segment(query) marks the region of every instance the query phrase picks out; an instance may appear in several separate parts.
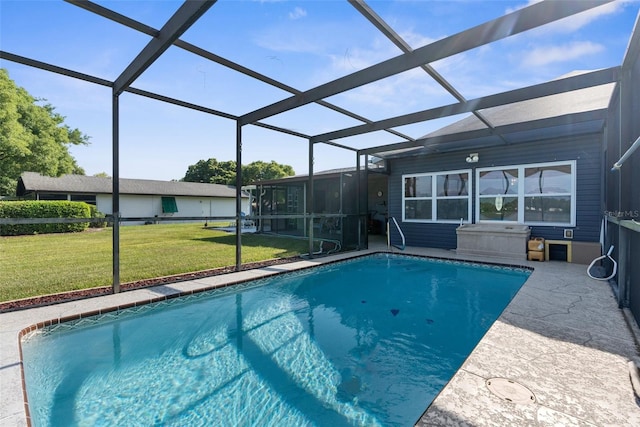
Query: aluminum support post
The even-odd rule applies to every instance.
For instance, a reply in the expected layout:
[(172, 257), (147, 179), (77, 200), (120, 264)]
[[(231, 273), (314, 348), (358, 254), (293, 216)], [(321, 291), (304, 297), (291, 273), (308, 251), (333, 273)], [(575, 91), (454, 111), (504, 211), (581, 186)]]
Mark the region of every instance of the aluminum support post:
[(242, 231), (242, 220), (241, 216), (242, 204), (242, 175), (241, 171), (242, 167), (242, 158), (241, 154), (242, 150), (242, 126), (240, 121), (236, 121), (236, 178), (235, 182), (236, 188), (236, 271), (240, 271), (242, 262), (241, 251), (242, 253), (242, 241), (241, 237)]
[(309, 173), (308, 176), (308, 189), (309, 187), (308, 196), (308, 211), (309, 219), (308, 217), (309, 240), (309, 257), (312, 258), (313, 256), (313, 252), (314, 230), (313, 226), (314, 204), (314, 191), (313, 172), (314, 162), (313, 158), (314, 154), (314, 146), (313, 142), (309, 139), (308, 162)]
[(112, 191), (112, 213), (113, 217), (112, 244), (112, 285), (113, 293), (120, 293), (120, 235), (119, 231), (120, 219), (120, 215), (119, 168), (119, 95), (114, 92), (112, 98)]

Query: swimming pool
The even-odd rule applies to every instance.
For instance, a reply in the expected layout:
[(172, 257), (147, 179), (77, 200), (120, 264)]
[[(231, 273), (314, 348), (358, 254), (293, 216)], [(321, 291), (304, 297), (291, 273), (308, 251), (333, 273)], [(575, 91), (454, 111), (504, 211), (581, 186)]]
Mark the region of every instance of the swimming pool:
[(528, 277), (529, 271), (413, 257), (380, 254), (240, 285), (45, 328), (27, 336), (22, 343), (25, 379), (33, 425), (286, 425), (412, 425), (454, 373)]

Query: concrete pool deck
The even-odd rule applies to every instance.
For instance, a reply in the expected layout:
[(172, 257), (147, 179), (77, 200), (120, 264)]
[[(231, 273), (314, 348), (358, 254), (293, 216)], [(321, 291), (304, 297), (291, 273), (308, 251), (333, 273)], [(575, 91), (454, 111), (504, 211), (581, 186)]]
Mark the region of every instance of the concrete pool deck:
[[(586, 276), (586, 266), (561, 262), (522, 262), (516, 264), (534, 267), (534, 271), (522, 288), (418, 422), (420, 426), (640, 426), (640, 409), (629, 377), (629, 361), (638, 361), (638, 348), (623, 311), (618, 308), (609, 285)], [(38, 323), (77, 316), (106, 309), (144, 303), (173, 294), (232, 283), (362, 255), (387, 247), (372, 244), (370, 250), (341, 254), (323, 258), (210, 277), (32, 309), (0, 314), (0, 426), (26, 426), (19, 346), (19, 332)], [(458, 256), (452, 251), (408, 247), (403, 253), (445, 258), (488, 261), (468, 256)]]

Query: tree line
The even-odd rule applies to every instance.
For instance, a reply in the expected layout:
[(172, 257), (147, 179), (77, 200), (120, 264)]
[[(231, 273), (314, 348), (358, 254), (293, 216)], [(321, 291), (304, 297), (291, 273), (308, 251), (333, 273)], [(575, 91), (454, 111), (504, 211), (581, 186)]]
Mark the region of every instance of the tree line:
[[(71, 154), (69, 148), (74, 145), (90, 145), (90, 137), (76, 128), (72, 128), (64, 123), (65, 117), (56, 112), (54, 107), (45, 100), (34, 97), (23, 88), (16, 85), (9, 75), (6, 69), (0, 69), (0, 196), (15, 196), (17, 181), (21, 174), (28, 171), (54, 177), (66, 174), (75, 174), (84, 175), (85, 171)], [(181, 181), (235, 185), (236, 161), (218, 161), (214, 157), (190, 165)], [(273, 179), (294, 175), (293, 167), (275, 162), (256, 161), (242, 167), (242, 181), (244, 185), (260, 180)], [(100, 176), (107, 175), (100, 172)]]

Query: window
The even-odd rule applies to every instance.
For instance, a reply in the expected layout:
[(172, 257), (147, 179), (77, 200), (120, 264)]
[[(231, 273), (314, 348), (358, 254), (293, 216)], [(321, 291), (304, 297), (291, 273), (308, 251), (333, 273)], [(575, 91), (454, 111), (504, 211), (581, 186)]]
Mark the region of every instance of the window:
[(96, 195), (82, 194), (72, 194), (71, 197), (71, 201), (75, 201), (88, 203), (89, 204), (96, 205)]
[(404, 205), (405, 207), (403, 220), (430, 220), (433, 218), (432, 207), (432, 176), (426, 175), (421, 176), (404, 177), (404, 190), (405, 200)]
[(478, 187), (477, 194), (477, 216), (480, 221), (506, 221), (537, 225), (575, 225), (575, 161), (513, 166), (500, 168), (482, 169), (477, 170)]
[(478, 184), (480, 213), (479, 218), (480, 221), (518, 221), (518, 196), (519, 174), (518, 169), (498, 169), (479, 172)]
[(56, 201), (64, 200), (63, 201), (69, 200), (69, 198), (67, 194), (50, 193), (38, 193), (37, 201), (38, 200), (45, 201), (49, 200)]
[(161, 197), (162, 207), (162, 212), (165, 213), (173, 213), (178, 212), (177, 204), (175, 198), (176, 197)]
[(469, 186), (470, 170), (437, 173), (409, 175), (403, 175), (403, 221), (414, 222), (457, 222), (461, 220), (468, 221), (470, 217), (470, 197)]
[(565, 224), (572, 222), (572, 166), (565, 164), (552, 166), (525, 168), (525, 204), (524, 218), (525, 222), (547, 222)]

